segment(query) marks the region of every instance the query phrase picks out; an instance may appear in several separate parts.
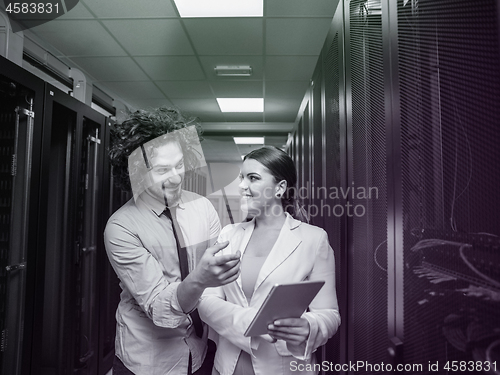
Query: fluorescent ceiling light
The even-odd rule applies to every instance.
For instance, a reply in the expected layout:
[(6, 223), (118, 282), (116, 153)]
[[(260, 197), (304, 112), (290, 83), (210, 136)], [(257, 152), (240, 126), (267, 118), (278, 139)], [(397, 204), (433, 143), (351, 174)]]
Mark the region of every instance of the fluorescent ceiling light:
[(264, 106), (264, 102), (263, 98), (216, 98), (219, 105), (221, 112), (263, 112)]
[(264, 144), (264, 137), (233, 137), (235, 144)]
[(175, 3), (181, 17), (263, 17), (263, 0), (183, 0), (174, 0)]

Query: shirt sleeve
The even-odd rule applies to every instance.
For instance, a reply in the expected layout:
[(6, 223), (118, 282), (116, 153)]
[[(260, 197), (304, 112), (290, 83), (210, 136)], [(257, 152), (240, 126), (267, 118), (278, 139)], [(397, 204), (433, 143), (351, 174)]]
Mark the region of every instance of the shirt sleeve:
[(310, 330), (309, 336), (305, 344), (298, 346), (292, 345), (287, 343), (287, 348), (292, 354), (295, 357), (303, 360), (309, 358), (314, 351), (320, 346), (325, 344), (336, 332), (341, 322), (336, 294), (335, 279), (335, 262), (333, 249), (329, 245), (326, 232), (322, 231), (316, 250), (316, 256), (313, 270), (309, 276), (309, 280), (325, 280), (325, 284), (309, 306), (309, 311), (302, 315), (309, 322)]
[(212, 245), (218, 237), (221, 231), (221, 225), (219, 217), (215, 209), (210, 201), (207, 200), (208, 204), (208, 217), (210, 224), (210, 244)]
[(180, 282), (169, 282), (163, 274), (161, 267), (156, 258), (145, 248), (137, 235), (125, 225), (116, 220), (107, 223), (104, 235), (106, 251), (110, 262), (120, 280), (139, 306), (152, 321), (155, 325), (167, 328), (176, 328), (186, 319), (186, 315), (182, 310), (177, 299), (177, 289)]

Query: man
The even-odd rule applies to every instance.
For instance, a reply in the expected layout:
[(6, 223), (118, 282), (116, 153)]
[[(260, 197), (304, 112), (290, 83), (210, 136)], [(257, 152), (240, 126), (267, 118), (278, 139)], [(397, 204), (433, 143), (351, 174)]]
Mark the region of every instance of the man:
[[(116, 355), (113, 371), (113, 375), (130, 374), (140, 375), (189, 374), (204, 374), (212, 368), (204, 369), (202, 365), (206, 351), (207, 329), (197, 334), (195, 330), (196, 317), (194, 311), (205, 288), (227, 284), (235, 280), (239, 273), (239, 256), (216, 255), (228, 242), (212, 246), (220, 230), (220, 224), (216, 211), (207, 199), (196, 194), (182, 190), (182, 184), (185, 173), (191, 172), (200, 164), (195, 152), (199, 144), (197, 127), (192, 120), (186, 119), (176, 110), (165, 108), (150, 111), (136, 111), (130, 118), (114, 128), (110, 156), (116, 181), (127, 188), (132, 188), (134, 197), (112, 215), (105, 228), (105, 244), (108, 257), (121, 282), (122, 293), (117, 312)], [(182, 250), (187, 252), (191, 271), (182, 281), (181, 269), (183, 265)]]

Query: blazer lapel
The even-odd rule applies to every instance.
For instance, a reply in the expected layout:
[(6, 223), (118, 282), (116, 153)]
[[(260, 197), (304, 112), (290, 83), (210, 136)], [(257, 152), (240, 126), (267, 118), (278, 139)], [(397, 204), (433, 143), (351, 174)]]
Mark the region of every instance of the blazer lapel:
[(287, 218), (275, 244), (268, 257), (264, 263), (261, 270), (260, 270), (254, 290), (254, 294), (257, 289), (276, 268), (287, 258), (293, 253), (302, 241), (299, 237), (294, 234), (293, 229), (297, 227), (301, 222), (292, 218), (291, 216), (287, 214)]

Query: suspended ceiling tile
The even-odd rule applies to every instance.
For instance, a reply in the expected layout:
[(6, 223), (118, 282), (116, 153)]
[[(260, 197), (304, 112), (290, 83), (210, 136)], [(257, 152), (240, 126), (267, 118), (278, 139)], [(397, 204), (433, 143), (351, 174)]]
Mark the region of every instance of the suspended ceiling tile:
[(265, 136), (265, 144), (268, 145), (272, 145), (278, 147), (282, 148), (281, 147), (286, 144), (288, 137), (288, 135), (285, 135), (281, 136)]
[(293, 122), (296, 120), (297, 116), (297, 108), (296, 108), (292, 111), (277, 113), (268, 113), (266, 112), (265, 118), (266, 122)]
[(159, 86), (162, 91), (170, 98), (184, 99), (195, 98), (200, 98), (213, 97), (212, 90), (211, 92), (210, 85), (205, 81), (156, 81), (155, 83)]
[(265, 99), (280, 98), (303, 98), (309, 86), (309, 81), (303, 80), (305, 81), (266, 81), (265, 94)]
[(194, 112), (207, 113), (212, 113), (216, 114), (221, 113), (218, 105), (215, 99), (171, 99), (174, 105), (178, 107), (182, 110), (194, 113)]
[(263, 22), (261, 18), (227, 18), (205, 19), (184, 19), (183, 21), (195, 49), (199, 55), (261, 55), (263, 46)]
[(131, 109), (135, 110), (140, 109), (157, 108), (163, 106), (169, 107), (173, 107), (173, 105), (169, 100), (165, 99), (137, 99), (129, 102), (133, 108)]
[(339, 1), (340, 0), (316, 0), (312, 1), (296, 0), (274, 0), (270, 1), (265, 1), (265, 16), (269, 17), (276, 16), (328, 16), (332, 18)]
[(267, 55), (311, 55), (318, 56), (325, 41), (331, 22), (331, 18), (288, 18), (284, 19), (272, 18), (266, 20), (266, 51)]
[(101, 82), (101, 84), (105, 85), (115, 92), (120, 92), (125, 100), (129, 100), (134, 99), (162, 99), (166, 97), (160, 90), (153, 82), (149, 81), (135, 81), (133, 82)]
[(312, 77), (313, 71), (318, 59), (318, 56), (268, 56), (266, 59), (266, 63), (265, 67), (266, 71), (266, 82), (272, 80), (287, 80), (296, 81), (305, 80), (309, 81)]
[(148, 77), (132, 59), (128, 57), (74, 57), (71, 60), (85, 71), (89, 73), (93, 78), (94, 80), (101, 81), (143, 81), (148, 80)]
[(95, 15), (100, 18), (130, 18), (153, 17), (176, 17), (177, 14), (175, 9), (170, 1), (148, 0), (143, 0), (139, 1), (135, 0), (79, 0), (81, 1), (90, 8)]
[(206, 72), (208, 80), (214, 80), (229, 81), (242, 79), (239, 77), (221, 77), (216, 75), (214, 68), (218, 66), (249, 65), (252, 69), (252, 75), (247, 79), (260, 80), (263, 78), (263, 56), (235, 55), (220, 55), (218, 56), (200, 56), (200, 60), (204, 70)]
[(33, 33), (45, 41), (49, 43), (65, 56), (124, 56), (127, 54), (114, 39), (109, 34), (98, 21), (88, 20), (55, 20), (30, 29)]
[(156, 57), (151, 57), (147, 56), (145, 57), (136, 57), (134, 58), (137, 62), (153, 80), (201, 80), (205, 78), (204, 74), (196, 58), (189, 56), (172, 56), (166, 57), (162, 56)]
[(173, 19), (152, 19), (146, 20), (108, 20), (102, 21), (105, 26), (130, 55), (136, 56), (143, 55), (193, 55), (194, 53), (179, 20)]
[[(294, 111), (297, 115), (297, 108), (299, 108), (302, 101), (303, 97), (293, 99), (287, 98), (265, 99), (265, 106), (266, 116), (269, 114)], [(271, 121), (269, 120), (266, 118), (266, 121)]]
[(265, 120), (271, 122), (277, 121), (284, 122), (292, 122), (296, 120), (298, 109), (302, 101), (302, 97), (295, 99), (288, 99), (284, 98), (280, 99), (266, 99), (265, 104)]
[(262, 81), (243, 81), (240, 76), (240, 81), (211, 81), (210, 84), (212, 86), (215, 97), (220, 98), (263, 98), (263, 85)]
[(57, 19), (60, 19), (94, 19), (94, 17), (89, 11), (82, 3), (80, 0), (72, 9)]

